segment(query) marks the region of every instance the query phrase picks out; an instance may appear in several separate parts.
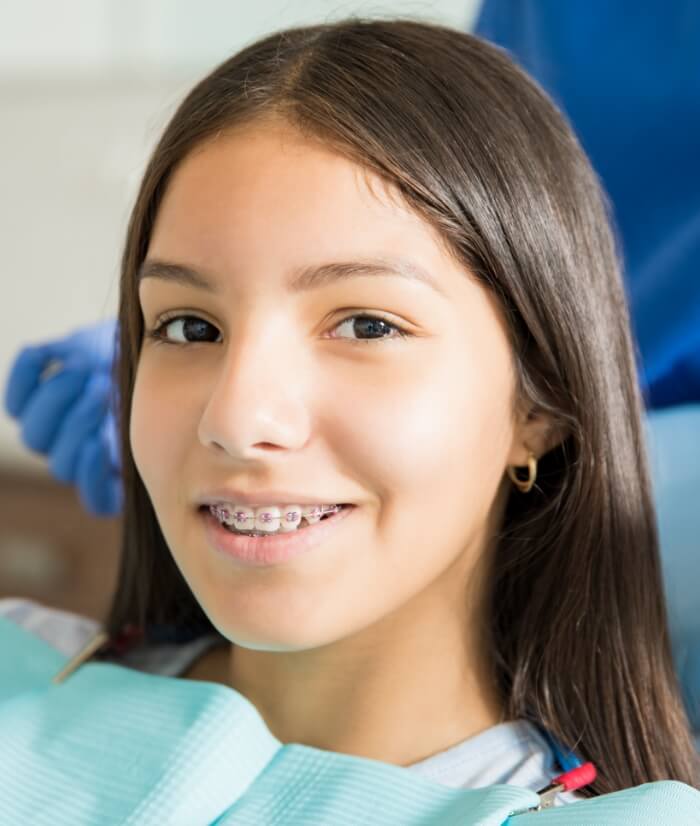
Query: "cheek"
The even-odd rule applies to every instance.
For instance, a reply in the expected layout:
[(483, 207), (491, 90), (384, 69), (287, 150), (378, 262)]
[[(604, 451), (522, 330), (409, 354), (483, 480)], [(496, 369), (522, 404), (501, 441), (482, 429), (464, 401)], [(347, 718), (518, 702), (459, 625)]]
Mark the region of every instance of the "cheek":
[[(385, 374), (380, 382), (373, 382), (371, 388), (353, 387), (344, 400), (337, 426), (345, 428), (346, 462), (364, 477), (384, 504), (413, 501), (417, 507), (431, 509), (435, 500), (469, 501), (495, 492), (502, 475), (501, 470), (510, 441), (508, 369), (494, 370), (492, 363), (484, 364), (467, 357), (446, 361), (432, 356), (413, 359), (410, 368), (402, 366)], [(336, 388), (336, 398), (342, 398), (340, 389)], [(352, 417), (347, 416), (347, 410), (353, 410)]]
[(453, 586), (459, 590), (468, 578), (502, 474), (500, 470), (508, 449), (507, 381), (483, 364), (452, 359), (449, 365), (433, 355), (412, 359), (412, 370), (395, 363), (393, 370), (384, 372), (380, 380), (329, 383), (323, 408), (335, 417), (319, 425), (328, 434), (335, 456), (341, 459), (338, 478), (355, 478), (367, 496), (366, 518), (358, 522), (351, 546), (336, 556), (319, 557), (319, 568), (307, 570), (303, 588), (289, 588), (284, 597), (286, 622), (298, 639), (320, 639), (318, 619), (323, 617), (323, 640), (371, 623), (383, 614), (390, 613), (440, 579), (447, 570), (453, 572), (435, 592), (450, 594)]
[(177, 468), (182, 466), (182, 460), (185, 448), (184, 434), (187, 426), (187, 408), (183, 403), (181, 382), (168, 381), (163, 372), (153, 368), (148, 360), (142, 360), (137, 371), (131, 407), (130, 441), (135, 464), (154, 503), (163, 495), (169, 479), (171, 486)]

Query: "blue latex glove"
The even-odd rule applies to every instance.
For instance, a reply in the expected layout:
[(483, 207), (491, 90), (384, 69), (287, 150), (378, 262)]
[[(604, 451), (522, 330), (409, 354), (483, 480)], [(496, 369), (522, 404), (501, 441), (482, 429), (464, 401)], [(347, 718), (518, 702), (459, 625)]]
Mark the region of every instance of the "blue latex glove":
[(62, 339), (26, 347), (20, 351), (12, 366), (5, 392), (5, 407), (9, 415), (19, 420), (21, 427), (21, 439), (28, 448), (48, 456), (50, 472), (60, 481), (76, 486), (85, 509), (96, 515), (116, 515), (121, 512), (123, 500), (117, 430), (109, 405), (112, 390), (111, 371), (115, 342), (116, 325), (113, 319), (77, 331)]

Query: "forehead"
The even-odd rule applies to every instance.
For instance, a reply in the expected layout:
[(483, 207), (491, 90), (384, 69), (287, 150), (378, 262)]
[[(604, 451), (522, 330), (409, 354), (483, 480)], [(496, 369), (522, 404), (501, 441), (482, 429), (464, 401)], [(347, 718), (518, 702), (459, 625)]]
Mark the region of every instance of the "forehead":
[[(473, 352), (499, 354), (505, 364), (509, 357), (507, 324), (499, 300), (460, 262), (455, 259), (435, 228), (414, 212), (388, 184), (372, 172), (336, 152), (283, 127), (260, 125), (222, 134), (191, 152), (174, 172), (160, 205), (145, 262), (168, 262), (182, 268), (165, 281), (190, 285), (201, 275), (215, 288), (211, 291), (227, 298), (255, 294), (273, 301), (291, 292), (295, 280), (311, 284), (312, 289), (332, 283), (351, 283), (349, 278), (335, 276), (353, 269), (356, 262), (399, 262), (429, 274), (438, 286), (433, 290), (418, 278), (362, 278), (363, 286), (381, 284), (381, 301), (397, 312), (404, 311), (425, 333), (456, 344), (458, 338), (468, 338)], [(158, 283), (159, 279), (146, 278), (141, 284)]]
[(270, 124), (246, 127), (210, 140), (188, 155), (173, 174), (159, 208), (147, 257), (181, 259), (211, 270), (230, 269), (233, 262), (254, 266), (273, 266), (284, 260), (286, 269), (304, 266), (310, 260), (353, 259), (365, 257), (412, 257), (418, 265), (433, 271), (442, 269), (449, 255), (439, 235), (375, 174), (315, 141), (308, 140), (290, 128)]

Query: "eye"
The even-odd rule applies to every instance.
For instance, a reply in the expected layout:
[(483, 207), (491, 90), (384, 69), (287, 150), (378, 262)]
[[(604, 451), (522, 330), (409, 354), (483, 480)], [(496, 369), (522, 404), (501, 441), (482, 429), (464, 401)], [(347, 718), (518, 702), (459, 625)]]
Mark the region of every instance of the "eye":
[[(361, 335), (368, 334), (369, 338), (354, 339), (357, 341), (381, 341), (396, 338), (404, 338), (410, 336), (410, 333), (385, 319), (379, 316), (370, 314), (356, 314), (346, 318), (337, 324), (334, 329), (337, 330), (341, 328), (345, 325), (349, 325), (349, 329), (353, 332), (359, 331)], [(395, 335), (389, 336), (381, 334), (389, 330), (394, 331)], [(339, 336), (332, 336), (333, 339)]]
[[(146, 337), (162, 343), (184, 346), (188, 344), (203, 343), (218, 343), (212, 337), (212, 331), (217, 331), (213, 325), (197, 316), (189, 315), (175, 315), (162, 319), (156, 323), (155, 327), (145, 333)], [(350, 331), (359, 333), (368, 336), (348, 340), (360, 342), (382, 341), (397, 338), (406, 338), (413, 334), (377, 315), (367, 314), (354, 314), (341, 321), (332, 329), (337, 330), (348, 324)], [(177, 341), (172, 339), (167, 333), (168, 327), (175, 331), (186, 340)], [(334, 335), (330, 338), (345, 338), (342, 336)], [(195, 340), (189, 340), (186, 336), (192, 336)], [(393, 335), (386, 334), (393, 331)]]
[[(166, 317), (159, 321), (152, 330), (146, 332), (147, 337), (163, 343), (172, 344), (183, 346), (187, 344), (212, 342), (212, 331), (216, 332), (216, 328), (208, 322), (196, 316), (188, 315)], [(169, 327), (173, 331), (178, 331), (174, 334), (184, 337), (185, 341), (174, 341), (166, 333)], [(186, 339), (187, 335), (194, 337), (194, 342)]]

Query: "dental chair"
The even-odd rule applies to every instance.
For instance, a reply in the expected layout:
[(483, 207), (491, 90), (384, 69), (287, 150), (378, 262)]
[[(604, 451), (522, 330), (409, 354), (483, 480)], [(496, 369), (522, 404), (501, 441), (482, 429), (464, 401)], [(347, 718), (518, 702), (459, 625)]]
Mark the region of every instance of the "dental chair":
[(686, 708), (695, 734), (696, 745), (700, 751), (700, 402), (646, 412), (646, 427), (659, 529), (663, 572), (675, 662), (682, 686)]

